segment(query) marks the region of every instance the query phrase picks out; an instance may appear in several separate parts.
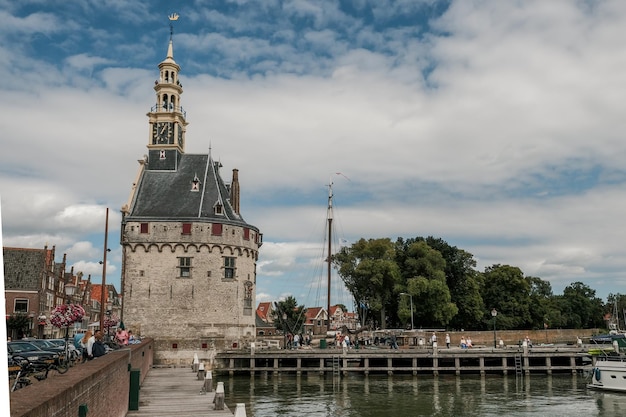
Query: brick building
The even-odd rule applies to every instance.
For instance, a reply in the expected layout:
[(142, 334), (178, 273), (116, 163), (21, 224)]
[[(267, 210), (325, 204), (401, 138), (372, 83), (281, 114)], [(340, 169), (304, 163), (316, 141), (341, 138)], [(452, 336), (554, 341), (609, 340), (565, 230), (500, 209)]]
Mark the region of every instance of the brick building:
[(159, 65), (159, 75), (154, 85), (156, 104), (148, 113), (148, 155), (143, 158), (128, 201), (122, 208), (121, 243), (123, 251), (122, 280), (123, 307), (122, 320), (137, 335), (155, 338), (155, 363), (188, 363), (195, 353), (243, 346), (255, 339), (255, 305), (256, 263), (262, 238), (258, 228), (245, 222), (240, 212), (240, 191), (237, 168), (233, 170), (230, 183), (223, 181), (220, 171), (221, 164), (213, 160), (211, 154), (189, 154), (185, 152), (186, 114), (181, 105), (182, 85), (179, 79), (180, 68), (173, 57), (173, 44), (171, 36), (166, 57)]
[(74, 274), (74, 269), (66, 270), (67, 263), (65, 253), (61, 262), (55, 262), (55, 247), (49, 248), (47, 246), (42, 249), (26, 248), (3, 247), (5, 296), (5, 309), (8, 322), (26, 317), (28, 321), (26, 327), (8, 329), (8, 336), (15, 340), (24, 337), (52, 338), (64, 336), (64, 330), (55, 328), (49, 324), (50, 313), (54, 307), (68, 301), (65, 295), (65, 285), (76, 285), (78, 289), (70, 301), (84, 306), (87, 314), (83, 322), (75, 325), (75, 331), (86, 328), (92, 311), (84, 301), (89, 298), (89, 288), (81, 273)]

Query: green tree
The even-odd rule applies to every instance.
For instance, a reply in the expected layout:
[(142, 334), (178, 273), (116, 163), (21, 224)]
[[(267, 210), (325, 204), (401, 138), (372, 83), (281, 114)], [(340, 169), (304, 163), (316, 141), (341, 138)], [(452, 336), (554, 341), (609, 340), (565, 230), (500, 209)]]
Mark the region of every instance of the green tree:
[(483, 274), (484, 282), (482, 296), (485, 303), (486, 310), (484, 314), (484, 318), (485, 327), (489, 328), (493, 320), (490, 313), (492, 309), (496, 309), (498, 313), (497, 318), (498, 327), (505, 329), (527, 329), (531, 322), (530, 305), (530, 281), (525, 278), (521, 270), (517, 267), (497, 264), (486, 268)]
[(425, 241), (417, 241), (407, 246), (399, 258), (401, 262), (399, 265), (404, 283), (406, 287), (406, 292), (413, 296), (415, 316), (420, 324), (428, 326), (437, 325), (446, 326), (458, 311), (456, 305), (452, 303), (449, 289), (447, 285), (445, 272), (446, 262), (439, 251), (430, 247)]
[(400, 280), (400, 275), (398, 267), (395, 262), (395, 248), (389, 238), (365, 240), (361, 239), (349, 247), (343, 247), (338, 253), (333, 256), (333, 262), (338, 268), (339, 275), (352, 295), (356, 304), (362, 310), (366, 309), (373, 314), (379, 314), (380, 320), (379, 325), (385, 329), (387, 325), (386, 321), (387, 310), (395, 295), (394, 289)]
[(294, 334), (303, 332), (306, 310), (303, 305), (298, 306), (296, 298), (292, 296), (288, 296), (285, 300), (276, 302), (274, 310), (272, 312), (272, 316), (277, 329), (286, 332), (290, 332)]
[(585, 284), (581, 282), (574, 282), (565, 288), (561, 300), (563, 310), (567, 319), (566, 327), (571, 328), (591, 328), (603, 326), (603, 305), (602, 300), (595, 295), (595, 291)]
[(529, 293), (530, 302), (531, 328), (540, 329), (544, 328), (544, 326), (553, 327), (559, 327), (558, 311), (553, 308), (553, 295), (551, 285), (550, 283), (537, 277), (526, 277), (526, 279), (529, 283), (530, 287), (530, 295)]
[(29, 318), (26, 314), (22, 313), (15, 313), (15, 314), (7, 318), (6, 324), (9, 335), (13, 335), (19, 338), (29, 335), (29, 331), (31, 322)]
[(458, 308), (458, 313), (450, 320), (450, 327), (461, 329), (475, 329), (480, 327), (481, 320), (484, 314), (485, 308), (481, 294), (482, 278), (481, 274), (476, 270), (476, 262), (472, 254), (449, 244), (440, 238), (428, 237), (426, 241), (430, 247), (439, 251), (445, 260), (445, 268), (446, 282), (450, 292), (451, 300)]

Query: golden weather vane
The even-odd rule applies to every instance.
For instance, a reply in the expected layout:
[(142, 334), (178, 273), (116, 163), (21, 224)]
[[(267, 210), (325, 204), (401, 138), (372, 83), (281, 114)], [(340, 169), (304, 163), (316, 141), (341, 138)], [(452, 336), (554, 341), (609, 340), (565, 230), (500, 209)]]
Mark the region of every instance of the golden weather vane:
[(178, 14), (174, 12), (168, 16), (168, 18), (170, 22), (170, 39), (173, 35), (173, 21), (177, 21), (179, 19), (179, 15)]

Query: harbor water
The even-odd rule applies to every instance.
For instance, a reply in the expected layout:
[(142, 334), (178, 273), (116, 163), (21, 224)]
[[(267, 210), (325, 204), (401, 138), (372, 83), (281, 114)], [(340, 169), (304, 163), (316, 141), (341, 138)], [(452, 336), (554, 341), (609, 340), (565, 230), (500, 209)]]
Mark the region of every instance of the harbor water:
[(234, 410), (237, 403), (245, 403), (247, 417), (304, 416), (310, 417), (325, 416), (341, 417), (470, 416), (477, 417), (506, 416), (597, 417), (626, 416), (626, 394), (591, 391), (586, 388), (587, 377), (581, 374), (529, 375), (523, 376), (481, 375), (420, 375), (416, 376), (408, 375), (350, 375), (339, 378), (333, 376), (278, 374), (267, 373), (255, 376), (223, 376), (227, 405)]

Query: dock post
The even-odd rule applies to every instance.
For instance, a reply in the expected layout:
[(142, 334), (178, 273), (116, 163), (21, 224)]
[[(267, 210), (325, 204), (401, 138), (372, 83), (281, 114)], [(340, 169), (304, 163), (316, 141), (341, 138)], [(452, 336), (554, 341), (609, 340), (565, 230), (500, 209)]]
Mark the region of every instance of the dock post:
[(437, 376), (438, 374), (439, 376), (438, 365), (438, 352), (437, 343), (435, 340), (433, 343), (433, 375)]
[(205, 376), (204, 383), (204, 388), (205, 392), (212, 392), (213, 390), (212, 371), (207, 371)]
[(192, 364), (192, 370), (194, 373), (198, 373), (199, 361), (197, 353), (194, 353), (194, 356)]
[(234, 415), (234, 417), (246, 417), (246, 414), (245, 403), (237, 403)]
[(205, 372), (204, 363), (200, 363), (198, 369), (197, 376), (198, 380), (204, 380), (205, 376)]
[(224, 383), (222, 382), (218, 382), (214, 399), (215, 406), (215, 410), (224, 410), (225, 400)]
[(529, 347), (526, 341), (526, 340), (522, 343), (523, 351), (523, 359), (525, 372), (526, 374), (530, 374), (530, 370), (529, 351)]

